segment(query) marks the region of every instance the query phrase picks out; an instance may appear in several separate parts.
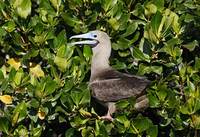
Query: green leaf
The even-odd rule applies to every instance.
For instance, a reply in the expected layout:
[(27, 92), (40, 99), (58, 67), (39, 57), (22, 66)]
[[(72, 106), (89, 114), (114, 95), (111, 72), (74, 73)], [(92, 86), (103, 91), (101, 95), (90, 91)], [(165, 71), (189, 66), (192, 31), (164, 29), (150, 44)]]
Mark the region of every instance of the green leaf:
[(151, 137), (157, 137), (158, 135), (158, 126), (157, 125), (153, 125), (152, 127), (151, 125), (147, 131), (147, 135)]
[(191, 9), (196, 9), (197, 8), (194, 2), (192, 1), (187, 1), (184, 3), (184, 7), (185, 6)]
[(31, 98), (30, 105), (30, 106), (34, 108), (38, 108), (39, 106), (39, 101), (34, 98), (32, 100)]
[(140, 32), (138, 30), (136, 33), (131, 40), (130, 39), (129, 45), (131, 45), (137, 41), (138, 41), (138, 40), (140, 36)]
[(4, 80), (4, 75), (1, 69), (0, 70), (0, 81)]
[(17, 71), (13, 68), (11, 68), (11, 70), (9, 74), (9, 80), (11, 80), (11, 81), (15, 78), (16, 72)]
[(145, 14), (146, 16), (150, 16), (152, 14), (156, 13), (157, 9), (156, 5), (155, 5), (150, 2), (146, 4), (148, 5), (145, 6)]
[(113, 66), (112, 64), (112, 67), (118, 70), (124, 69), (127, 68), (126, 64), (123, 62), (118, 61), (120, 60), (116, 60), (116, 62)]
[(63, 57), (56, 56), (54, 60), (54, 63), (58, 66), (61, 71), (65, 71), (66, 69), (70, 64), (70, 60), (65, 59), (67, 58), (61, 58)]
[(148, 129), (152, 126), (153, 126), (152, 121), (146, 117), (143, 117), (143, 116), (139, 114), (136, 118), (135, 117), (131, 123), (133, 126), (134, 124), (134, 126), (139, 132), (140, 133)]
[(190, 14), (186, 14), (185, 17), (184, 21), (187, 23), (189, 23), (193, 21), (194, 20), (194, 16)]
[[(149, 93), (148, 96), (150, 107), (155, 108), (159, 107), (160, 103), (160, 102), (157, 97), (157, 96), (151, 93)], [(153, 92), (152, 90), (151, 92)]]
[(69, 57), (70, 59), (74, 51), (74, 47), (73, 46), (69, 46), (63, 45), (59, 47), (57, 51), (57, 56), (65, 58), (66, 58), (68, 61)]
[(119, 50), (117, 49), (123, 50), (128, 48), (132, 45), (130, 45), (130, 41), (128, 39), (120, 37), (117, 42), (118, 43), (114, 43), (113, 42), (112, 47), (114, 50)]
[[(164, 47), (159, 50), (161, 52), (165, 52), (170, 55), (170, 56), (175, 57), (177, 56), (177, 52), (175, 48), (177, 47), (174, 47), (180, 43), (180, 42), (178, 38), (175, 38), (171, 39), (166, 42)], [(182, 50), (180, 49), (178, 48), (178, 50)]]
[(23, 75), (23, 70), (21, 69), (19, 69), (16, 74), (14, 78), (14, 81), (16, 85), (20, 85), (22, 79), (24, 74)]
[(126, 57), (130, 55), (130, 51), (128, 50), (126, 51), (118, 51), (118, 53), (120, 56), (121, 57)]
[(103, 0), (101, 4), (101, 5), (105, 12), (106, 12), (110, 9), (116, 4), (118, 0)]
[(152, 18), (151, 22), (151, 26), (153, 31), (159, 39), (159, 36), (160, 38), (159, 32), (158, 32), (162, 18), (162, 14), (160, 12), (156, 12), (156, 13)]
[(53, 93), (53, 91), (54, 93), (57, 88), (57, 83), (54, 81), (49, 79), (46, 83), (45, 90), (45, 95), (47, 96)]
[(50, 0), (50, 1), (55, 9), (58, 10), (59, 10), (59, 8), (61, 4), (61, 0)]
[(66, 80), (64, 88), (65, 92), (67, 92), (71, 90), (73, 88), (74, 84), (72, 80)]
[[(58, 51), (58, 52), (62, 52), (63, 49), (65, 52), (66, 48), (69, 48), (67, 47), (66, 47), (65, 43), (67, 42), (66, 39), (66, 34), (65, 30), (63, 30), (56, 36), (58, 37), (55, 37), (53, 41), (53, 45), (55, 48), (59, 48)], [(65, 56), (65, 53), (62, 54), (58, 56)], [(59, 51), (60, 50), (62, 51)]]
[(32, 136), (36, 137), (40, 137), (42, 133), (42, 127), (37, 127), (39, 128), (33, 128), (33, 130), (31, 130), (31, 132)]
[(31, 4), (32, 6), (31, 0), (14, 0), (13, 2), (13, 6), (16, 10), (19, 16), (26, 19), (27, 17), (31, 12)]
[(116, 18), (110, 18), (108, 21), (108, 22), (115, 31), (119, 29), (120, 25), (120, 24)]
[(193, 125), (195, 129), (200, 129), (200, 118), (199, 114), (194, 114), (196, 115), (192, 115), (192, 127)]
[(70, 94), (73, 101), (76, 105), (77, 106), (79, 106), (80, 100), (81, 102), (82, 96), (81, 91), (77, 89), (75, 89), (71, 91), (71, 94)]
[(129, 102), (126, 100), (120, 100), (122, 101), (118, 101), (116, 104), (117, 108), (123, 109), (127, 107), (128, 105), (129, 107)]
[(195, 60), (195, 65), (194, 66), (196, 70), (200, 69), (200, 58), (196, 57)]
[(10, 124), (8, 119), (4, 117), (0, 117), (0, 131), (1, 131), (7, 134), (8, 136), (9, 134), (9, 132)]
[(161, 84), (157, 86), (158, 90), (157, 92), (156, 92), (158, 97), (160, 101), (164, 101), (167, 99), (165, 99), (167, 96), (168, 90), (169, 90), (166, 84), (164, 83)]
[(85, 104), (90, 102), (91, 95), (90, 94), (90, 90), (86, 89), (82, 91), (82, 97), (79, 103), (80, 104)]
[(14, 136), (18, 136), (29, 137), (28, 135), (29, 135), (28, 131), (26, 127), (22, 125), (20, 125), (16, 128), (18, 129), (15, 129), (14, 134)]
[(38, 55), (39, 51), (39, 50), (34, 49), (30, 49), (28, 53), (26, 55), (25, 54), (23, 58), (26, 59), (30, 59), (32, 57), (36, 57)]
[(15, 30), (16, 25), (14, 21), (9, 21), (5, 23), (2, 27), (4, 29), (9, 32), (11, 32)]
[(165, 1), (163, 0), (154, 0), (153, 3), (155, 4), (159, 11), (162, 11), (164, 8)]
[(74, 128), (70, 128), (66, 130), (68, 131), (65, 132), (65, 137), (74, 137), (75, 131), (75, 129)]
[(79, 25), (83, 24), (82, 23), (79, 19), (74, 16), (73, 17), (69, 14), (65, 12), (66, 13), (64, 13), (61, 15), (65, 22), (66, 23), (70, 26), (73, 27), (75, 27), (76, 24)]
[(173, 29), (176, 33), (177, 34), (181, 33), (180, 32), (180, 26), (179, 21), (179, 17), (176, 13), (172, 14), (174, 15), (173, 18), (173, 22), (172, 27)]
[(182, 45), (182, 46), (186, 48), (190, 51), (194, 51), (195, 47), (198, 46), (199, 46), (199, 44), (197, 40), (193, 40), (195, 41)]
[(120, 115), (122, 116), (119, 116), (115, 119), (122, 124), (124, 124), (124, 125), (127, 129), (130, 125), (130, 122), (125, 115)]
[(90, 47), (88, 46), (84, 46), (83, 51), (83, 56), (87, 59), (85, 60), (89, 60), (89, 59), (92, 55), (92, 51)]
[(162, 74), (163, 70), (163, 67), (161, 66), (151, 66), (150, 68), (152, 72), (154, 72), (158, 74)]
[(134, 47), (132, 51), (133, 57), (139, 60), (150, 62), (150, 59), (148, 55), (143, 53), (139, 48), (135, 47)]
[(17, 105), (13, 112), (12, 119), (12, 125), (14, 125), (19, 122), (23, 120), (24, 120), (27, 115), (27, 106), (25, 102), (21, 102), (21, 103)]

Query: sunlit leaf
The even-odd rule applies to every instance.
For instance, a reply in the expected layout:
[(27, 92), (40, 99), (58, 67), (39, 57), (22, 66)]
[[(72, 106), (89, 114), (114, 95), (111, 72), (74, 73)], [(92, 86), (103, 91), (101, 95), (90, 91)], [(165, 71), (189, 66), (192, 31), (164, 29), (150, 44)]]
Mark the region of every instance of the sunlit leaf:
[(32, 136), (36, 137), (40, 137), (42, 133), (42, 127), (38, 127), (36, 128), (35, 128), (31, 131), (32, 135)]
[(21, 16), (23, 18), (27, 18), (27, 17), (31, 12), (31, 4), (32, 6), (31, 0), (14, 0), (13, 2), (13, 6), (16, 10), (19, 16)]
[(54, 8), (58, 10), (61, 4), (61, 0), (50, 0), (50, 1), (54, 7)]
[(61, 71), (65, 71), (70, 62), (65, 58), (60, 57), (56, 56), (54, 60), (54, 63), (58, 66)]
[(18, 70), (21, 65), (20, 61), (15, 60), (14, 58), (10, 58), (7, 62), (9, 65), (13, 67), (17, 70)]
[(12, 104), (13, 99), (12, 98), (10, 95), (2, 95), (1, 97), (0, 95), (0, 100), (5, 104)]
[(40, 65), (38, 64), (35, 66), (30, 68), (30, 73), (35, 76), (38, 77), (44, 77), (44, 73)]
[(15, 30), (16, 25), (13, 21), (9, 21), (5, 23), (2, 27), (4, 29), (9, 32), (11, 32)]
[(23, 70), (21, 68), (16, 74), (14, 78), (14, 83), (15, 81), (16, 85), (19, 85), (20, 84), (23, 77)]
[(37, 117), (38, 115), (39, 119), (44, 120), (46, 115), (45, 112), (44, 112), (39, 108), (38, 112), (37, 113)]
[(109, 23), (114, 30), (119, 30), (117, 29), (121, 26), (120, 25), (116, 18), (112, 18), (108, 20)]

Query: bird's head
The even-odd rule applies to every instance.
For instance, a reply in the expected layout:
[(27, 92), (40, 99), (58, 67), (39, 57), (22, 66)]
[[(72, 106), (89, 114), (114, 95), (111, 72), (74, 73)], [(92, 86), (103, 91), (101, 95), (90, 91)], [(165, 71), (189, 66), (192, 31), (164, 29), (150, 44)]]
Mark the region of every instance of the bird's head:
[(86, 39), (82, 41), (79, 41), (71, 43), (73, 45), (90, 45), (92, 47), (93, 53), (94, 54), (102, 53), (104, 54), (108, 53), (110, 57), (111, 47), (111, 45), (110, 38), (107, 33), (103, 32), (104, 31), (94, 30), (96, 31), (91, 31), (87, 33), (78, 35), (73, 35), (75, 36), (70, 37), (70, 39)]

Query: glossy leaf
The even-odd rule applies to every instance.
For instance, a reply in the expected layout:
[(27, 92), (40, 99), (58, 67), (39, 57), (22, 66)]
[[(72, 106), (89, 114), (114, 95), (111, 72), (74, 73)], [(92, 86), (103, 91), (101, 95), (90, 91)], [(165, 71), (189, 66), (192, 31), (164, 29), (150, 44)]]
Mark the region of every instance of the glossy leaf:
[[(200, 77), (199, 73), (200, 67), (199, 51), (200, 5), (199, 1), (185, 0), (142, 0), (140, 1), (132, 0), (20, 0), (0, 0), (0, 101), (0, 136), (75, 136), (96, 137), (121, 136), (125, 137), (132, 136), (150, 136), (154, 137), (159, 136), (198, 136), (199, 125), (200, 97)], [(69, 39), (72, 36), (95, 30), (100, 30), (106, 32), (109, 36), (112, 46), (112, 52), (108, 62), (112, 68), (120, 72), (143, 77), (147, 79), (151, 82), (142, 93), (129, 98), (125, 98), (116, 102), (116, 106), (117, 110), (112, 114), (113, 122), (104, 120), (100, 117), (107, 113), (107, 102), (102, 102), (97, 99), (92, 97), (93, 93), (89, 87), (90, 85), (92, 51), (106, 47), (105, 43), (101, 47), (93, 47), (85, 45), (79, 46), (73, 46), (69, 43), (84, 39)], [(148, 108), (138, 112), (134, 108), (135, 102), (143, 104), (139, 97), (144, 94), (148, 97), (149, 103)], [(94, 72), (101, 74), (100, 69)]]
[(16, 10), (19, 16), (21, 16), (23, 18), (27, 18), (27, 17), (31, 12), (31, 6), (32, 4), (30, 0), (14, 0), (13, 2), (13, 6)]
[(14, 109), (12, 117), (12, 125), (14, 125), (23, 120), (24, 120), (27, 115), (27, 106), (25, 102), (20, 102), (22, 103), (18, 104), (16, 108)]

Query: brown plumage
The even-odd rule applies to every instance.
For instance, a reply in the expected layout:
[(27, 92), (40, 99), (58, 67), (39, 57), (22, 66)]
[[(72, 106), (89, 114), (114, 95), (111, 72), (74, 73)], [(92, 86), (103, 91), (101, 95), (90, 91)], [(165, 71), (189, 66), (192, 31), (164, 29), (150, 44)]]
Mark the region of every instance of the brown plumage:
[(150, 82), (144, 78), (138, 76), (127, 74), (122, 73), (112, 69), (110, 69), (104, 71), (98, 75), (97, 75), (95, 79), (91, 80), (90, 84), (89, 82), (90, 89), (91, 87), (93, 97), (99, 100), (99, 101), (108, 102), (115, 102), (119, 100), (128, 98), (133, 96), (137, 98), (138, 97), (144, 94), (145, 90), (145, 89)]
[(145, 90), (146, 88), (150, 83), (150, 81), (143, 77), (128, 74), (119, 72), (110, 67), (109, 63), (109, 59), (111, 52), (111, 44), (110, 37), (104, 32), (100, 31), (96, 30), (98, 31), (92, 31), (88, 33), (74, 36), (70, 37), (72, 38), (77, 38), (90, 39), (88, 40), (71, 43), (72, 45), (87, 44), (92, 46), (93, 56), (92, 55), (91, 72), (89, 86), (92, 92), (92, 96), (102, 103), (108, 107), (108, 111), (107, 115), (102, 117), (104, 119), (111, 120), (114, 119), (110, 116), (114, 113), (116, 109), (115, 106), (115, 102), (124, 99), (131, 97), (135, 97), (136, 99), (135, 109), (137, 110), (141, 110), (147, 107), (148, 107), (148, 99), (145, 94)]

